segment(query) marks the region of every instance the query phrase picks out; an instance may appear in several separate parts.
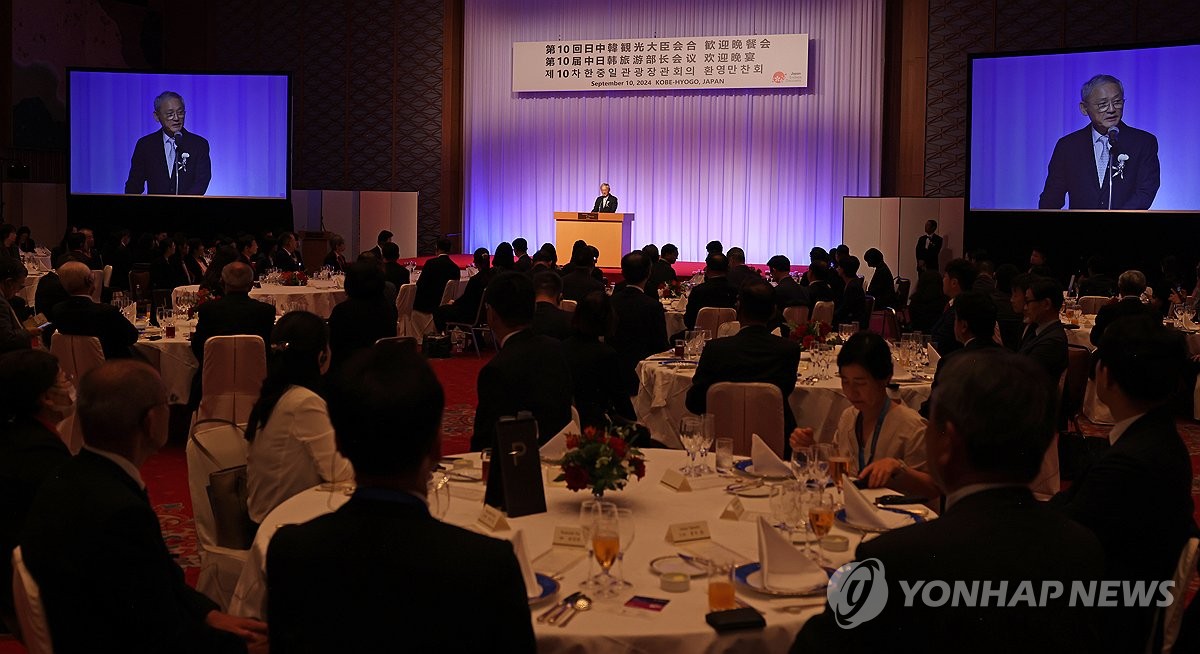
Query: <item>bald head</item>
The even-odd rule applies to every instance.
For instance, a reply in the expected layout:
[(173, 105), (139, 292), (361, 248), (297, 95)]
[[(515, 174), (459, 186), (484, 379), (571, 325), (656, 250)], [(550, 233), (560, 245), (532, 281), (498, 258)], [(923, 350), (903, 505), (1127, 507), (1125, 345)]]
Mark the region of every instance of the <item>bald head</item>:
[(234, 292), (247, 292), (251, 289), (253, 282), (253, 271), (249, 265), (241, 262), (234, 262), (228, 264), (222, 269), (221, 278), (227, 293)]
[(93, 280), (92, 271), (84, 263), (73, 261), (64, 264), (57, 269), (57, 274), (65, 291), (71, 295), (80, 295), (90, 293)]
[(91, 446), (125, 456), (138, 465), (165, 442), (167, 425), (167, 392), (157, 371), (145, 363), (129, 360), (116, 360), (104, 364), (87, 373), (80, 382), (77, 408), (85, 443)]

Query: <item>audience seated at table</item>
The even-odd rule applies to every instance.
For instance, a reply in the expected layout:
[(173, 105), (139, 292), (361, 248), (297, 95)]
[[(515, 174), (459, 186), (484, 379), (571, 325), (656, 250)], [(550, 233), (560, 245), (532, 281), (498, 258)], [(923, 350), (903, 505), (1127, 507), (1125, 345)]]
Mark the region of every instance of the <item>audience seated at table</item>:
[(775, 282), (773, 293), (777, 311), (780, 316), (787, 307), (796, 306), (809, 306), (808, 289), (799, 285), (791, 275), (791, 262), (785, 255), (775, 255), (768, 260), (768, 269), (770, 278)]
[[(393, 285), (398, 291), (401, 286), (410, 282), (410, 275), (408, 269), (398, 262), (400, 254), (398, 245), (390, 242), (382, 246), (383, 254), (382, 259), (383, 267), (387, 281)], [(345, 271), (345, 264), (339, 270)]]
[(20, 294), (27, 280), (27, 270), (18, 258), (0, 258), (0, 353), (29, 348), (36, 331), (32, 332), (26, 329), (12, 302), (20, 298)]
[(535, 308), (533, 320), (530, 328), (533, 333), (562, 340), (571, 335), (571, 326), (572, 314), (559, 308), (562, 297), (562, 278), (558, 275), (548, 271), (542, 271), (533, 275), (532, 280), (535, 292)]
[(698, 415), (707, 412), (707, 394), (710, 387), (719, 382), (764, 382), (777, 386), (781, 393), (785, 433), (790, 433), (797, 423), (787, 399), (795, 388), (801, 352), (800, 346), (796, 342), (770, 333), (766, 324), (775, 313), (774, 297), (770, 286), (761, 280), (744, 285), (738, 295), (737, 316), (742, 328), (737, 334), (709, 341), (703, 349), (686, 398), (687, 410)]
[(138, 330), (113, 305), (94, 302), (91, 295), (94, 287), (93, 273), (81, 262), (67, 262), (59, 268), (58, 274), (63, 287), (70, 297), (56, 305), (53, 310), (53, 320), (58, 332), (65, 334), (98, 337), (106, 359), (128, 358), (132, 355), (131, 348), (138, 338)]
[(1019, 354), (1030, 357), (1042, 367), (1052, 385), (1057, 385), (1060, 375), (1066, 370), (1068, 361), (1066, 332), (1059, 318), (1059, 314), (1063, 301), (1062, 288), (1057, 281), (1047, 278), (1039, 278), (1032, 281), (1025, 293), (1025, 302), (1023, 308), (1026, 327), (1017, 350)]
[[(1109, 326), (1100, 345), (1095, 372), (1096, 394), (1109, 408), (1116, 423), (1107, 437), (1111, 446), (1066, 489), (1054, 497), (1050, 502), (1095, 533), (1107, 553), (1104, 579), (1151, 582), (1172, 579), (1185, 540), (1194, 534), (1191, 459), (1177, 430), (1170, 405), (1182, 375), (1186, 352), (1181, 333), (1165, 328), (1156, 317), (1133, 316), (1119, 319)], [(1143, 651), (1150, 635), (1154, 606), (1147, 608), (1121, 608), (1105, 612), (1106, 637), (1117, 646), (1114, 651)]]
[(512, 245), (514, 252), (514, 270), (518, 272), (528, 273), (532, 267), (533, 263), (531, 258), (528, 253), (528, 242), (525, 238), (519, 237), (512, 241)]
[[(991, 336), (996, 328), (996, 312), (995, 305), (989, 297), (977, 292), (960, 293), (955, 302), (954, 335), (962, 347), (939, 359), (936, 365), (936, 370), (931, 385), (931, 397), (940, 382), (941, 372), (950, 360), (963, 353), (981, 349), (1000, 347)], [(930, 401), (926, 400), (922, 404), (919, 412), (923, 417), (928, 418)]]
[(962, 345), (954, 338), (954, 302), (957, 295), (972, 289), (977, 273), (973, 264), (965, 259), (960, 258), (947, 262), (942, 278), (942, 290), (948, 301), (942, 314), (930, 328), (930, 342), (941, 356), (945, 356)]
[(582, 241), (578, 241), (573, 248), (570, 262), (562, 269), (563, 299), (578, 301), (591, 292), (598, 290), (603, 291), (605, 286), (594, 274), (594, 259), (587, 244)]
[(166, 240), (150, 265), (150, 285), (153, 290), (170, 290), (181, 285), (185, 285), (188, 280), (182, 275), (183, 271), (176, 263), (176, 243), (172, 240)]
[(330, 346), (332, 353), (332, 364), (335, 369), (357, 350), (371, 347), (379, 338), (395, 337), (398, 315), (395, 302), (388, 299), (385, 293), (385, 279), (383, 269), (373, 259), (369, 261), (359, 261), (351, 265), (346, 272), (344, 285), (347, 298), (333, 308), (329, 317)]
[(1157, 317), (1156, 312), (1147, 304), (1142, 301), (1142, 295), (1146, 288), (1146, 279), (1144, 274), (1137, 270), (1127, 270), (1120, 275), (1117, 282), (1117, 287), (1120, 298), (1116, 301), (1101, 307), (1096, 314), (1093, 328), (1089, 337), (1092, 344), (1098, 347), (1108, 326), (1120, 318), (1131, 316)]
[(273, 266), (281, 272), (304, 271), (304, 264), (297, 246), (297, 236), (291, 232), (285, 232), (280, 236), (277, 250), (272, 255)]
[(449, 239), (438, 239), (436, 246), (436, 256), (426, 261), (423, 266), (417, 281), (416, 294), (414, 301), (414, 310), (428, 314), (433, 314), (439, 305), (447, 282), (460, 279), (461, 270), (449, 256), (452, 246)]
[(445, 331), (447, 322), (463, 323), (476, 326), (482, 322), (482, 305), (486, 289), (495, 272), (491, 267), (491, 258), (487, 248), (477, 248), (473, 254), (473, 262), (478, 272), (469, 279), (461, 296), (437, 308), (434, 312), (434, 319), (438, 331)]
[(188, 277), (188, 285), (199, 284), (206, 274), (210, 261), (206, 256), (206, 250), (204, 246), (204, 242), (198, 238), (191, 238), (186, 241), (187, 256), (184, 259), (184, 263)]
[(841, 301), (837, 306), (833, 324), (843, 324), (850, 323), (855, 324), (864, 329), (868, 326), (870, 318), (866, 308), (866, 295), (863, 289), (863, 280), (857, 275), (860, 263), (857, 257), (847, 255), (841, 259), (837, 270), (844, 284), (844, 289)]
[(851, 628), (842, 628), (830, 607), (804, 624), (791, 652), (1068, 652), (1097, 651), (1101, 643), (1095, 609), (1069, 606), (1069, 592), (1048, 601), (1044, 607), (1031, 607), (1024, 603), (1006, 606), (925, 605), (919, 592), (910, 606), (901, 585), (940, 580), (950, 584), (1006, 583), (1005, 599), (1013, 596), (1019, 583), (1030, 580), (1036, 593), (1041, 581), (1058, 581), (1068, 589), (1072, 580), (1101, 580), (1104, 562), (1102, 547), (1090, 530), (1035, 500), (1027, 485), (1037, 473), (1052, 436), (1052, 395), (1045, 386), (1026, 382), (1040, 371), (1027, 359), (999, 349), (965, 352), (945, 367), (944, 379), (933, 399), (932, 416), (926, 434), (929, 466), (947, 494), (946, 507), (940, 518), (892, 531), (857, 546), (856, 561), (878, 560), (883, 568), (874, 575), (877, 583), (886, 578), (888, 597), (880, 615)]
[(20, 542), (25, 564), (40, 589), (55, 652), (193, 652), (197, 653), (267, 651), (266, 624), (221, 613), (215, 603), (186, 584), (182, 571), (169, 552), (138, 468), (166, 442), (169, 415), (166, 390), (156, 370), (138, 361), (115, 361), (90, 371), (80, 382), (77, 413), (83, 429), (84, 449), (44, 481), (31, 506)]
[(1118, 292), (1117, 283), (1109, 273), (1109, 265), (1107, 259), (1100, 255), (1094, 255), (1087, 260), (1087, 276), (1078, 283), (1078, 293), (1079, 297), (1092, 296), (1111, 297)]
[[(441, 456), (441, 423), (445, 397), (438, 379), (420, 355), (398, 345), (386, 344), (359, 353), (348, 362), (331, 393), (329, 407), (340, 451), (353, 463), (357, 488), (350, 500), (336, 511), (300, 525), (283, 526), (275, 533), (267, 553), (268, 611), (273, 653), (490, 651), (533, 652), (536, 648), (523, 579), (511, 544), (441, 522), (430, 515), (425, 502), (428, 481)], [(450, 597), (464, 598), (467, 614), (456, 610)]]
[(559, 340), (533, 333), (529, 328), (533, 319), (535, 299), (533, 285), (528, 276), (514, 272), (502, 272), (491, 280), (486, 293), (486, 319), (500, 351), (481, 369), (477, 379), (477, 406), (470, 448), (477, 451), (494, 445), (496, 421), (505, 416), (516, 416), (519, 411), (531, 411), (538, 425), (539, 441), (543, 443), (555, 436), (571, 421), (572, 385), (571, 375)]
[[(649, 297), (644, 291), (650, 272), (650, 260), (641, 250), (627, 253), (621, 260), (621, 270), (626, 286), (619, 290), (614, 290), (611, 300), (617, 323), (611, 339), (606, 339), (618, 353), (625, 369), (633, 376), (638, 362), (652, 355), (669, 349), (664, 308), (660, 302)], [(635, 374), (631, 379), (628, 395), (635, 395), (638, 391)]]
[(339, 235), (335, 235), (329, 240), (330, 250), (323, 261), (323, 266), (329, 268), (334, 272), (342, 272), (347, 268), (348, 264), (345, 256), (346, 246), (345, 239)]
[(908, 310), (910, 326), (913, 330), (928, 334), (934, 325), (941, 317), (946, 308), (948, 299), (944, 293), (942, 275), (935, 270), (926, 270), (919, 273), (916, 281), (916, 285), (910, 298)]
[(198, 363), (197, 370), (193, 383), (193, 403), (199, 402), (204, 365), (204, 348), (208, 340), (214, 336), (257, 335), (263, 339), (264, 348), (268, 348), (276, 314), (274, 306), (252, 299), (249, 294), (253, 284), (253, 272), (249, 265), (235, 261), (224, 266), (220, 273), (224, 293), (219, 298), (207, 301), (197, 306), (194, 314), (196, 322), (190, 345)]
[(1012, 285), (1014, 278), (1020, 274), (1015, 265), (1009, 264), (1003, 264), (996, 269), (995, 278), (995, 287), (988, 295), (995, 307), (995, 314), (998, 328), (1001, 335), (1002, 343), (1005, 347), (1015, 351), (1018, 346), (1024, 327), (1023, 316), (1020, 311), (1014, 310), (1012, 301), (1013, 291)]
[(875, 311), (886, 307), (897, 308), (898, 299), (895, 288), (895, 281), (890, 267), (886, 264), (882, 253), (877, 248), (871, 248), (864, 252), (863, 263), (874, 270), (871, 280), (867, 287), (866, 293), (875, 298)]
[[(636, 375), (622, 363), (617, 352), (607, 341), (612, 334), (616, 321), (609, 297), (603, 291), (594, 291), (580, 301), (571, 316), (572, 332), (563, 342), (563, 349), (573, 383), (574, 405), (578, 411), (582, 426), (607, 426), (611, 420), (636, 421), (629, 390), (637, 382)], [(535, 277), (535, 283), (545, 272)]]
[[(252, 235), (244, 235), (238, 239), (236, 246), (236, 260), (249, 266), (255, 271), (255, 279), (257, 279), (261, 272), (258, 268), (259, 257), (258, 259), (259, 247), (257, 241)], [(220, 257), (220, 250), (216, 256)]]
[(700, 309), (707, 307), (726, 308), (736, 308), (738, 297), (738, 289), (728, 280), (729, 261), (723, 253), (709, 254), (706, 260), (705, 281), (691, 289), (684, 316), (684, 323), (688, 330), (694, 329)]
[(746, 256), (744, 250), (739, 247), (733, 247), (728, 250), (727, 256), (729, 263), (729, 270), (727, 277), (729, 284), (736, 289), (740, 289), (747, 283), (751, 281), (762, 281), (762, 276), (760, 272), (746, 264)]
[[(74, 410), (74, 389), (54, 356), (42, 350), (24, 349), (0, 356), (0, 418), (0, 495), (5, 499), (0, 506), (0, 552), (9, 553), (20, 543), (18, 538), (35, 495), (42, 482), (72, 456), (55, 427)], [(16, 632), (15, 611), (13, 602), (11, 556), (0, 556), (0, 619), (12, 632)]]
[(667, 262), (657, 246), (653, 244), (648, 244), (641, 249), (651, 260), (651, 274), (647, 285), (647, 294), (653, 291), (655, 297), (659, 297), (659, 289), (665, 284), (669, 284), (677, 280), (678, 276), (671, 264)]

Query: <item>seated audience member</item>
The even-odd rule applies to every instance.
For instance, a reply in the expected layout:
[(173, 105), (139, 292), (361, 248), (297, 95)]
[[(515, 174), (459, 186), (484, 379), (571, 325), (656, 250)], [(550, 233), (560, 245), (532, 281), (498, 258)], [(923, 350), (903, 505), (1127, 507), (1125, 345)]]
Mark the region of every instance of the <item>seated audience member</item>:
[(827, 262), (821, 259), (816, 259), (802, 277), (801, 286), (806, 289), (808, 294), (810, 313), (818, 302), (840, 302), (840, 296), (836, 294), (830, 280), (837, 277), (840, 284), (840, 278), (838, 274), (830, 269)]
[(1053, 273), (1048, 264), (1048, 250), (1039, 244), (1031, 248), (1031, 253), (1029, 259), (1029, 267), (1027, 272), (1040, 277), (1052, 277)]
[(571, 334), (571, 313), (561, 309), (560, 304), (562, 297), (562, 280), (557, 274), (547, 271), (543, 271), (535, 274), (532, 279), (535, 292), (535, 308), (533, 320), (530, 329), (536, 334), (556, 338), (560, 340), (565, 339)]
[(394, 236), (394, 234), (388, 230), (385, 229), (380, 231), (377, 236), (377, 245), (369, 251), (375, 255), (378, 260), (383, 260), (383, 246), (388, 243), (391, 243)]
[(1161, 317), (1165, 317), (1170, 309), (1172, 295), (1178, 296), (1184, 293), (1185, 284), (1178, 260), (1174, 255), (1168, 255), (1160, 261), (1160, 274), (1156, 276), (1150, 284), (1151, 292), (1150, 304), (1158, 313)]
[(532, 266), (532, 260), (528, 253), (528, 243), (526, 239), (520, 237), (512, 240), (512, 245), (514, 252), (514, 270), (518, 272), (528, 273)]
[[(1106, 331), (1099, 349), (1095, 375), (1096, 395), (1109, 407), (1116, 422), (1108, 437), (1111, 446), (1068, 487), (1050, 501), (1073, 519), (1093, 530), (1104, 548), (1107, 564), (1104, 579), (1137, 582), (1154, 582), (1171, 579), (1186, 539), (1193, 534), (1192, 470), (1188, 451), (1177, 430), (1170, 404), (1184, 370), (1186, 350), (1181, 334), (1162, 326), (1157, 317), (1131, 316), (1113, 322)], [(1143, 652), (1150, 637), (1154, 606), (1147, 608), (1124, 608), (1111, 610), (1105, 622), (1116, 652)], [(1137, 529), (1130, 529), (1129, 516), (1135, 516)]]
[[(217, 248), (211, 263), (205, 276), (200, 283), (200, 290), (204, 290), (209, 293), (210, 298), (220, 298), (224, 293), (224, 283), (221, 276), (226, 266), (235, 262), (242, 263), (252, 270), (256, 270), (257, 263), (247, 263), (240, 258), (235, 247), (231, 245), (224, 245)], [(256, 272), (251, 284), (258, 277)]]
[(61, 265), (67, 255), (73, 260), (83, 263), (90, 269), (98, 269), (86, 245), (88, 237), (81, 231), (67, 235), (66, 240), (66, 251), (55, 262)]
[[(358, 349), (370, 348), (379, 338), (396, 337), (398, 314), (395, 302), (386, 298), (384, 273), (376, 263), (360, 262), (351, 265), (346, 274), (345, 283), (346, 299), (335, 306), (329, 317), (329, 343), (332, 353), (332, 364), (335, 369)], [(396, 245), (391, 242), (384, 247)]]
[(188, 277), (188, 284), (199, 284), (206, 274), (209, 263), (205, 256), (205, 250), (203, 241), (198, 238), (192, 238), (187, 240), (187, 256), (184, 260), (184, 263)]
[(1109, 266), (1106, 259), (1100, 255), (1094, 255), (1087, 260), (1087, 276), (1079, 282), (1078, 291), (1078, 296), (1093, 296), (1110, 297), (1117, 293), (1117, 282), (1113, 280), (1109, 272)]
[(286, 232), (280, 236), (278, 248), (272, 255), (272, 264), (282, 272), (304, 271), (304, 265), (298, 247), (296, 233)]
[[(649, 259), (643, 252), (635, 251), (625, 255), (621, 261), (622, 275), (626, 283), (625, 287), (613, 293), (611, 303), (616, 316), (617, 324), (611, 339), (605, 339), (618, 352), (624, 368), (635, 378), (634, 372), (638, 363), (649, 356), (668, 350), (668, 344), (664, 310), (660, 302), (649, 298), (644, 291), (650, 271)], [(632, 381), (627, 394), (635, 396), (638, 390), (636, 381)]]
[[(894, 371), (890, 348), (880, 335), (864, 331), (855, 334), (844, 344), (837, 357), (842, 392), (851, 404), (841, 415), (832, 441), (839, 451), (852, 457), (851, 472), (867, 480), (870, 488), (891, 487), (905, 490), (931, 482), (924, 472), (927, 460), (924, 442), (926, 422), (917, 412), (902, 404), (894, 404), (887, 396), (887, 387)], [(815, 437), (812, 428), (800, 428), (792, 432), (790, 441), (793, 446), (812, 446)]]
[(433, 314), (440, 304), (447, 282), (460, 279), (461, 269), (449, 256), (452, 247), (450, 239), (438, 239), (436, 246), (436, 256), (426, 261), (422, 267), (422, 271), (417, 281), (416, 294), (414, 301), (414, 310), (422, 313)]
[(60, 267), (58, 274), (64, 290), (71, 296), (53, 308), (53, 320), (58, 331), (64, 334), (98, 337), (106, 359), (130, 358), (131, 348), (138, 338), (138, 330), (113, 305), (93, 302), (91, 295), (94, 283), (92, 272), (85, 264), (78, 262), (69, 262)]
[(259, 247), (256, 239), (251, 235), (244, 235), (237, 240), (237, 258), (236, 260), (249, 266), (255, 271), (255, 278), (256, 280), (261, 272), (258, 268), (259, 258)]
[[(302, 524), (279, 527), (271, 542), (266, 561), (272, 650), (304, 653), (414, 651), (480, 651), (535, 652), (536, 645), (521, 571), (511, 544), (446, 523), (431, 516), (425, 501), (428, 481), (441, 456), (441, 423), (445, 396), (436, 375), (419, 354), (391, 344), (358, 353), (347, 365), (331, 393), (329, 407), (339, 450), (354, 464), (356, 491), (340, 509)], [(472, 602), (487, 608), (473, 613), (468, 620), (418, 589), (468, 588)], [(313, 601), (322, 597), (338, 597), (338, 602)]]
[(941, 356), (945, 356), (962, 345), (955, 339), (953, 328), (955, 318), (954, 307), (955, 298), (961, 293), (969, 291), (973, 286), (977, 273), (975, 266), (965, 259), (960, 258), (947, 262), (942, 278), (944, 295), (950, 299), (940, 318), (934, 323), (930, 330), (930, 342)]
[(323, 321), (314, 314), (297, 310), (283, 316), (273, 329), (267, 375), (259, 398), (251, 411), (246, 431), (249, 446), (247, 472), (248, 508), (251, 519), (258, 524), (278, 505), (295, 494), (323, 482), (349, 481), (354, 473), (347, 460), (338, 454), (324, 399), (320, 395), (322, 380), (330, 365), (329, 334)]
[(866, 307), (866, 297), (863, 287), (863, 281), (857, 274), (860, 264), (857, 257), (847, 255), (841, 259), (838, 269), (844, 284), (844, 291), (842, 299), (837, 308), (834, 318), (834, 324), (853, 323), (857, 324), (864, 329), (868, 326), (870, 317)]
[(1012, 285), (1014, 278), (1020, 274), (1016, 266), (1009, 264), (1003, 264), (997, 268), (995, 275), (995, 287), (988, 295), (995, 307), (996, 320), (1004, 346), (1015, 351), (1018, 346), (1023, 329), (1023, 316), (1021, 312), (1014, 310), (1011, 300), (1013, 293)]
[(267, 651), (266, 624), (221, 613), (215, 603), (189, 586), (167, 547), (138, 469), (167, 441), (169, 416), (167, 391), (155, 369), (133, 360), (106, 363), (85, 375), (80, 383), (76, 418), (81, 421), (85, 448), (42, 483), (29, 512), (20, 542), (26, 566), (39, 586), (55, 652), (228, 652)]
[(871, 280), (868, 285), (866, 293), (874, 297), (876, 311), (885, 307), (897, 308), (898, 299), (895, 289), (895, 282), (890, 268), (884, 261), (883, 255), (877, 248), (870, 248), (864, 253), (863, 261), (874, 270)]
[(724, 255), (724, 247), (722, 243), (716, 239), (706, 244), (706, 255), (720, 254)]
[(492, 259), (492, 267), (498, 271), (513, 271), (515, 267), (515, 256), (513, 248), (511, 244), (507, 242), (501, 242), (497, 246)]
[(13, 301), (20, 298), (20, 293), (24, 287), (27, 279), (27, 270), (18, 258), (0, 258), (0, 353), (31, 347), (32, 338), (41, 331), (26, 329), (12, 304)]
[(611, 336), (616, 322), (608, 295), (601, 291), (594, 291), (579, 302), (571, 317), (573, 328), (571, 335), (563, 342), (563, 349), (573, 382), (574, 405), (579, 413), (582, 426), (603, 427), (617, 417), (631, 422), (636, 420), (629, 391), (638, 381), (632, 371), (623, 365), (617, 352), (607, 341)]
[(151, 264), (150, 271), (150, 285), (153, 290), (171, 290), (177, 286), (184, 285), (187, 280), (181, 275), (183, 271), (175, 263), (177, 248), (174, 240), (168, 240), (163, 243)]
[(121, 229), (114, 234), (103, 250), (103, 258), (107, 265), (113, 265), (110, 287), (116, 290), (129, 290), (128, 275), (133, 268), (134, 260), (133, 253), (129, 247), (131, 238), (129, 230)]
[(1054, 279), (1040, 278), (1033, 281), (1025, 293), (1025, 302), (1023, 308), (1026, 327), (1018, 348), (1018, 353), (1030, 357), (1038, 363), (1046, 373), (1051, 384), (1056, 385), (1062, 372), (1066, 370), (1068, 358), (1066, 332), (1058, 317), (1063, 302), (1062, 287)]
[(679, 248), (674, 244), (668, 243), (663, 245), (660, 252), (660, 259), (668, 265), (673, 267), (677, 261), (679, 256)]
[(252, 299), (249, 294), (253, 284), (253, 272), (249, 265), (235, 261), (225, 265), (221, 271), (221, 278), (224, 292), (221, 297), (198, 305), (195, 312), (196, 326), (191, 339), (191, 347), (198, 362), (197, 371), (193, 379), (192, 394), (192, 404), (198, 404), (202, 393), (201, 382), (203, 377), (205, 344), (213, 336), (256, 335), (262, 338), (265, 348), (269, 348), (271, 332), (274, 326), (276, 313), (272, 305)]
[[(19, 535), (37, 490), (56, 468), (69, 460), (71, 455), (56, 426), (73, 412), (74, 389), (54, 356), (42, 350), (25, 349), (0, 356), (0, 387), (6, 390), (0, 394), (0, 497), (5, 498), (0, 505), (0, 551), (11, 552), (19, 543)], [(16, 634), (15, 610), (13, 602), (11, 556), (2, 556), (0, 560), (0, 618)]]
[(391, 283), (398, 290), (402, 286), (410, 282), (410, 275), (408, 269), (404, 266), (398, 263), (399, 255), (400, 257), (398, 244), (392, 243), (387, 243), (382, 246), (383, 252), (382, 264), (387, 282)]
[(533, 285), (527, 276), (513, 272), (503, 272), (492, 279), (486, 291), (486, 317), (500, 351), (481, 370), (477, 379), (477, 405), (471, 447), (475, 451), (494, 446), (496, 421), (505, 416), (516, 416), (519, 411), (530, 411), (537, 422), (540, 442), (544, 443), (557, 434), (571, 421), (572, 381), (560, 340), (534, 334), (529, 328), (533, 319), (535, 300)]
[[(650, 279), (647, 285), (647, 294), (653, 291), (655, 297), (659, 297), (659, 289), (664, 285), (675, 281), (679, 278), (672, 265), (654, 244), (647, 244), (642, 250), (651, 260), (651, 272)], [(678, 257), (677, 250), (675, 256)]]
[(987, 294), (995, 290), (995, 267), (992, 261), (980, 258), (973, 261), (977, 270), (977, 275), (971, 291)]
[(1118, 301), (1101, 307), (1095, 317), (1095, 322), (1090, 337), (1091, 343), (1095, 346), (1099, 346), (1105, 331), (1110, 324), (1121, 318), (1129, 316), (1137, 316), (1156, 317), (1157, 314), (1150, 305), (1143, 303), (1141, 297), (1146, 288), (1146, 278), (1142, 272), (1135, 270), (1129, 270), (1122, 273), (1118, 278), (1117, 287), (1120, 297)]
[(944, 293), (942, 275), (934, 270), (925, 270), (919, 273), (915, 288), (910, 298), (908, 310), (912, 330), (928, 334), (945, 310), (948, 299)]
[(32, 253), (36, 251), (37, 245), (31, 234), (31, 230), (29, 226), (23, 225), (17, 229), (17, 246), (21, 252), (28, 253)]
[[(962, 347), (939, 359), (931, 386), (931, 395), (939, 383), (941, 371), (949, 361), (959, 354), (979, 349), (987, 349), (1000, 346), (994, 341), (992, 336), (996, 327), (995, 306), (990, 297), (978, 292), (961, 293), (956, 299), (954, 333)], [(928, 419), (930, 400), (922, 403), (919, 413)]]
[(784, 309), (791, 306), (808, 306), (809, 302), (808, 295), (808, 289), (799, 285), (791, 276), (791, 266), (790, 261), (785, 255), (774, 255), (768, 262), (769, 273), (776, 284), (774, 288), (774, 299), (778, 313), (782, 314)]
[(743, 249), (739, 247), (734, 247), (729, 249), (727, 256), (729, 263), (729, 271), (727, 275), (729, 283), (733, 288), (738, 289), (750, 281), (761, 281), (762, 277), (758, 271), (750, 267), (746, 263), (746, 256)]
[(828, 253), (825, 249), (817, 246), (810, 249), (809, 256), (810, 261), (808, 268), (801, 278), (801, 285), (807, 286), (812, 282), (812, 277), (808, 274), (813, 268), (818, 266), (818, 262), (823, 265), (822, 268), (829, 269), (828, 265), (830, 257)]
[(335, 272), (342, 272), (349, 266), (345, 256), (345, 252), (347, 248), (344, 238), (338, 235), (334, 235), (330, 240), (330, 251), (323, 261), (323, 266), (328, 267)]
[(445, 331), (447, 321), (474, 325), (480, 323), (482, 304), (486, 288), (493, 276), (490, 254), (486, 248), (479, 248), (474, 251), (473, 262), (478, 272), (469, 279), (461, 297), (452, 300), (447, 304), (439, 306), (434, 313), (435, 323), (439, 331)]
[(1019, 584), (1032, 583), (1035, 595), (1044, 582), (1060, 582), (1067, 590), (1073, 581), (1093, 582), (1102, 578), (1104, 555), (1096, 538), (1088, 529), (1035, 500), (1027, 485), (1038, 472), (1053, 433), (1051, 395), (1045, 386), (1027, 382), (1039, 373), (1033, 363), (1006, 350), (968, 351), (945, 367), (945, 380), (933, 397), (932, 415), (925, 435), (929, 466), (946, 493), (945, 509), (938, 519), (894, 530), (857, 546), (856, 561), (878, 560), (876, 582), (886, 577), (888, 599), (880, 614), (851, 628), (841, 627), (832, 607), (806, 622), (790, 651), (794, 652), (954, 652), (1097, 651), (1100, 647), (1095, 610), (1072, 605), (1068, 590), (1038, 607), (1021, 601), (1006, 605), (958, 602), (931, 606), (918, 596), (906, 603), (903, 588), (938, 579), (954, 589), (978, 587), (981, 582), (1003, 587), (1005, 601), (1013, 597)]
[(593, 276), (594, 260), (591, 253), (586, 244), (579, 240), (573, 250), (571, 260), (562, 272), (563, 299), (578, 301), (591, 292), (604, 289), (604, 285)]
[(531, 272), (537, 272), (543, 270), (548, 270), (554, 272), (559, 272), (557, 254), (554, 245), (550, 243), (544, 243), (532, 258)]
[(13, 259), (20, 261), (20, 250), (17, 244), (17, 228), (13, 225), (6, 223), (0, 223), (0, 260)]
[(775, 313), (774, 297), (770, 286), (762, 281), (745, 285), (739, 293), (738, 314), (741, 330), (732, 336), (713, 339), (705, 346), (686, 397), (686, 406), (689, 411), (698, 415), (706, 412), (708, 391), (712, 385), (721, 382), (764, 382), (776, 385), (782, 393), (785, 435), (797, 426), (787, 399), (796, 386), (796, 372), (799, 366), (801, 347), (791, 340), (770, 334), (767, 325)]
[(700, 309), (705, 307), (736, 308), (739, 292), (730, 282), (727, 276), (729, 269), (729, 261), (725, 255), (718, 253), (709, 255), (706, 261), (705, 281), (692, 289), (689, 295), (684, 317), (685, 326), (690, 330), (694, 328)]

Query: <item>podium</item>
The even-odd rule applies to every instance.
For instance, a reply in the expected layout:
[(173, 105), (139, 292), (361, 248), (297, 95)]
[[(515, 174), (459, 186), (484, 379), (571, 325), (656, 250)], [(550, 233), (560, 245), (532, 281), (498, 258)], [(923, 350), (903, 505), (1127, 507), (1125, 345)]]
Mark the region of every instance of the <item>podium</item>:
[(555, 246), (561, 263), (568, 261), (575, 241), (582, 240), (597, 248), (601, 254), (596, 265), (602, 267), (619, 268), (621, 258), (631, 250), (633, 213), (556, 212), (554, 216), (556, 229)]

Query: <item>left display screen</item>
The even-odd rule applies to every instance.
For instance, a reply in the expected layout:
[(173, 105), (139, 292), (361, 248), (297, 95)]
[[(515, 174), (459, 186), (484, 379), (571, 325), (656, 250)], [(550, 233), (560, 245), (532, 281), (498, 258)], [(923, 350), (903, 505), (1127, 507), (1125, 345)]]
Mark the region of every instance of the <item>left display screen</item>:
[(69, 72), (70, 192), (76, 194), (175, 195), (195, 197), (287, 198), (289, 185), (289, 81), (287, 75), (239, 74), (172, 74), (73, 70)]

